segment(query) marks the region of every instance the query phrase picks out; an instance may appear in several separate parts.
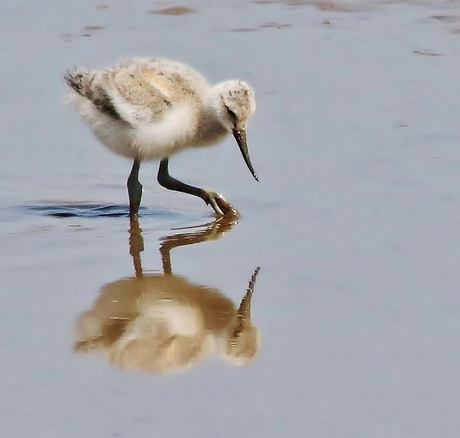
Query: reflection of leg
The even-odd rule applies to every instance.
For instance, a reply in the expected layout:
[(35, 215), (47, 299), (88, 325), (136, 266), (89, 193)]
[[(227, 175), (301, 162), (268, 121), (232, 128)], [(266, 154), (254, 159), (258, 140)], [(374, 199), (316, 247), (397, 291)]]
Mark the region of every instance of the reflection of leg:
[(133, 261), (136, 277), (142, 277), (143, 273), (140, 254), (144, 249), (144, 244), (142, 235), (142, 231), (139, 226), (139, 223), (137, 217), (132, 217), (130, 221), (130, 227), (129, 234), (130, 232), (129, 243), (129, 252), (133, 259)]
[(127, 183), (129, 197), (130, 207), (130, 216), (132, 217), (138, 213), (142, 195), (142, 186), (138, 180), (139, 171), (140, 167), (140, 160), (134, 160), (131, 172), (128, 178)]
[(160, 252), (162, 259), (163, 272), (167, 275), (172, 275), (172, 270), (170, 254), (171, 247), (169, 245), (163, 244), (160, 247)]
[(167, 158), (161, 160), (157, 177), (159, 184), (168, 189), (193, 195), (199, 197), (204, 200), (206, 204), (211, 205), (217, 215), (224, 215), (228, 213), (233, 214), (231, 215), (237, 214), (235, 209), (218, 193), (189, 185), (182, 182), (170, 176), (168, 170), (169, 159)]
[[(231, 230), (232, 227), (237, 224), (238, 216), (233, 216), (228, 215), (217, 218), (212, 222), (197, 226), (185, 228), (188, 232), (163, 237), (160, 247), (160, 252), (162, 257), (163, 269), (164, 274), (172, 274), (171, 260), (170, 251), (175, 248), (183, 246), (196, 244), (204, 241), (215, 240), (223, 236), (225, 232)], [(204, 228), (197, 231), (194, 231), (195, 228)]]

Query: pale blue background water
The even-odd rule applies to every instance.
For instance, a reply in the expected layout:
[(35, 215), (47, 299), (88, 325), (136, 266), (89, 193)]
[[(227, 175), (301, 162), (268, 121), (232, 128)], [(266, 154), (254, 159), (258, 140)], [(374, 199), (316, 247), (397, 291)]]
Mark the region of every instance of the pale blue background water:
[[(460, 382), (460, 269), (460, 118), (459, 80), (460, 21), (456, 3), (444, 1), (356, 8), (356, 12), (325, 11), (302, 3), (182, 2), (197, 12), (174, 17), (147, 12), (173, 5), (168, 2), (21, 1), (5, 0), (0, 4), (0, 187), (0, 412), (1, 436), (10, 438), (63, 436), (68, 437), (233, 437), (237, 435), (258, 437), (403, 438), (457, 437), (459, 428)], [(103, 149), (63, 101), (65, 69), (83, 63), (97, 68), (131, 55), (160, 55), (190, 63), (215, 82), (227, 78), (244, 78), (256, 88), (258, 110), (248, 130), (250, 153), (261, 183), (254, 183), (232, 138), (213, 149), (186, 152), (171, 159), (171, 173), (185, 181), (221, 191), (244, 215), (238, 225), (219, 240), (177, 249), (172, 253), (175, 272), (195, 282), (217, 288), (237, 302), (255, 266), (262, 266), (253, 300), (253, 319), (264, 340), (259, 358), (247, 368), (235, 368), (217, 359), (202, 363), (188, 373), (166, 376), (118, 371), (98, 355), (78, 356), (72, 352), (73, 326), (78, 315), (91, 307), (102, 285), (133, 274), (128, 248), (127, 218), (55, 218), (28, 210), (28, 205), (85, 202), (127, 205), (126, 180), (131, 164)], [(210, 221), (210, 211), (201, 201), (159, 188), (155, 181), (156, 164), (143, 165), (140, 175), (145, 188), (143, 205), (154, 213), (140, 218), (145, 240), (144, 267), (159, 270), (158, 238), (175, 233), (170, 229)], [(87, 31), (84, 26), (104, 26), (101, 30)]]

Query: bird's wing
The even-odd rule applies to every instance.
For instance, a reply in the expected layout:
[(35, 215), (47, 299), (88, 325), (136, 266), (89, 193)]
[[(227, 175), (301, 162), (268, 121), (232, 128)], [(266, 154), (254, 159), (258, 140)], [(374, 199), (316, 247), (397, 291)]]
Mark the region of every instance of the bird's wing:
[(94, 102), (100, 110), (133, 126), (137, 126), (157, 122), (161, 120), (169, 111), (172, 105), (171, 101), (167, 94), (162, 90), (161, 83), (161, 77), (154, 70), (150, 70), (143, 68), (123, 68), (104, 71), (101, 82), (94, 87), (100, 87), (98, 92), (94, 95), (99, 97), (99, 102)]

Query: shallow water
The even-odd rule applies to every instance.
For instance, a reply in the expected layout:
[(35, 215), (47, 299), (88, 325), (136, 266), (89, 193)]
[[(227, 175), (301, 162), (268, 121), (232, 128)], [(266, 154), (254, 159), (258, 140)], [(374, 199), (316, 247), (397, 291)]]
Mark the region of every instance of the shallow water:
[[(260, 1), (216, 2), (73, 2), (4, 0), (0, 6), (0, 125), (2, 135), (0, 169), (0, 347), (0, 413), (1, 435), (9, 438), (51, 436), (145, 437), (155, 435), (173, 437), (295, 436), (334, 437), (456, 437), (460, 426), (459, 332), (460, 188), (458, 55), (460, 12), (455, 2)], [(234, 77), (246, 80), (256, 88), (258, 110), (248, 130), (250, 154), (261, 183), (253, 181), (232, 138), (209, 150), (185, 152), (171, 159), (171, 173), (184, 181), (218, 190), (242, 213), (236, 222), (215, 222), (210, 209), (197, 199), (160, 189), (155, 181), (156, 163), (141, 166), (141, 180), (145, 188), (139, 227), (128, 223), (126, 181), (131, 164), (103, 149), (64, 102), (63, 71), (75, 65), (103, 66), (131, 55), (160, 55), (190, 63), (213, 81)], [(249, 365), (236, 367), (225, 346), (237, 329), (238, 307), (260, 265), (252, 297), (248, 349), (255, 347)], [(142, 355), (178, 350), (189, 352), (174, 372), (141, 369)], [(129, 371), (109, 348), (146, 329), (148, 340), (133, 349), (138, 371)], [(79, 323), (90, 311), (101, 312), (103, 321), (114, 321), (107, 331), (96, 316), (89, 324), (91, 342), (83, 349)], [(164, 341), (165, 326), (152, 324), (149, 311), (175, 322), (181, 335)], [(109, 289), (109, 303), (123, 302), (123, 312), (99, 306)], [(209, 321), (215, 306), (224, 308), (221, 327)], [(157, 284), (171, 280), (173, 290), (157, 296)]]

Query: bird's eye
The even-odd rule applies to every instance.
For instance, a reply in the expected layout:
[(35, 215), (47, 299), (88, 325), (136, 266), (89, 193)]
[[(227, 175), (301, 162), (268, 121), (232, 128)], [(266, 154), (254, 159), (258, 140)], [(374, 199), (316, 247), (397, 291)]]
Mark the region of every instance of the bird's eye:
[(227, 107), (226, 108), (226, 109), (231, 119), (236, 120), (237, 118), (236, 114), (231, 110)]

